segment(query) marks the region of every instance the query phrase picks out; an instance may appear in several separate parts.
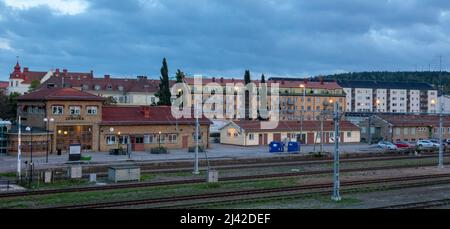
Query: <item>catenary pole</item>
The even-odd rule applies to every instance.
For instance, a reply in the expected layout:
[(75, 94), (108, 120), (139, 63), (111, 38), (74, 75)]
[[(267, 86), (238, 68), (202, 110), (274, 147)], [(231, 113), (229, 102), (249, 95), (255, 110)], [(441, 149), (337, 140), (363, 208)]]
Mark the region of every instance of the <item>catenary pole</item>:
[(199, 174), (199, 160), (198, 156), (199, 146), (199, 120), (198, 115), (199, 117), (198, 111), (196, 111), (196, 116), (195, 133), (196, 139), (195, 154), (195, 158), (194, 169), (193, 174)]
[(17, 163), (17, 174), (19, 181), (21, 178), (21, 116), (19, 116), (18, 119), (18, 146)]
[(339, 172), (339, 142), (340, 138), (339, 131), (339, 103), (336, 101), (334, 104), (334, 117), (335, 133), (335, 137), (334, 158), (334, 166), (333, 181), (334, 179), (333, 191), (332, 200), (336, 201), (340, 201), (341, 199), (339, 192), (340, 187)]

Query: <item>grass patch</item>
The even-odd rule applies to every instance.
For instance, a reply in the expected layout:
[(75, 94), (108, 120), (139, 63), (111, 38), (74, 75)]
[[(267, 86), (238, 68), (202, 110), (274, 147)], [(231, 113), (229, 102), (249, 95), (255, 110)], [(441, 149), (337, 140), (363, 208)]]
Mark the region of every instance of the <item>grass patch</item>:
[(0, 177), (15, 178), (16, 178), (17, 174), (16, 176), (16, 173), (12, 172), (7, 172), (9, 173), (0, 173)]

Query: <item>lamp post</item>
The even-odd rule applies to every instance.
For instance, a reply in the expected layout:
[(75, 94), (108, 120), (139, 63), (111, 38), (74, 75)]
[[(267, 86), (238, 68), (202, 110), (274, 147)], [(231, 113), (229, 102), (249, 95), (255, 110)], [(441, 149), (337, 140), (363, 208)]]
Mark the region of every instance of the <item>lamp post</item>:
[(120, 139), (121, 133), (119, 130), (118, 135), (118, 146), (117, 150), (119, 151), (120, 145)]
[(54, 122), (54, 120), (55, 119), (51, 118), (50, 119), (46, 117), (45, 119), (44, 117), (44, 122), (46, 122), (46, 135), (47, 138), (46, 142), (47, 140), (46, 151), (46, 163), (48, 163), (49, 146), (49, 124), (50, 122)]
[[(303, 139), (303, 126), (304, 114), (305, 104), (306, 88), (304, 84), (301, 84), (300, 87), (301, 88), (303, 89), (303, 97), (302, 101), (301, 118), (301, 122), (300, 137), (301, 142)], [(300, 151), (304, 148), (302, 147), (301, 146)]]
[(33, 140), (32, 139), (32, 128), (28, 126), (24, 129), (29, 132), (30, 132), (30, 170), (29, 185), (31, 185), (33, 178), (33, 166), (34, 168), (33, 161), (33, 153), (32, 149), (33, 151), (32, 144)]
[(162, 132), (160, 130), (159, 132), (158, 141), (159, 145), (159, 149), (161, 152), (161, 136)]

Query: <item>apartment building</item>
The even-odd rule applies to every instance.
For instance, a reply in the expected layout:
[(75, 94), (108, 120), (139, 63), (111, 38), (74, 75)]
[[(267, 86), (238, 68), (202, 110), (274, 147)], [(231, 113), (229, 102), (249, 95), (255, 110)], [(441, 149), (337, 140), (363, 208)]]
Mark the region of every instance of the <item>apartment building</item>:
[[(271, 86), (276, 83), (278, 86), (278, 98), (274, 103), (279, 112), (279, 119), (287, 121), (292, 120), (301, 120), (303, 115), (304, 120), (320, 120), (321, 117), (325, 117), (325, 119), (331, 119), (330, 115), (333, 108), (333, 102), (339, 102), (341, 111), (345, 110), (345, 95), (343, 89), (336, 82), (322, 81), (313, 81), (305, 79), (283, 78), (273, 77), (266, 81), (268, 89), (267, 102), (267, 108), (270, 110), (272, 106), (271, 101)], [(194, 83), (194, 78), (188, 77), (184, 80), (191, 90), (193, 101), (196, 94), (202, 93), (204, 103), (213, 95), (220, 93), (223, 95), (223, 103), (219, 104), (223, 111), (230, 110), (238, 111), (238, 91), (243, 90), (244, 80), (232, 78), (214, 77), (210, 78), (202, 78), (202, 89), (195, 88)], [(259, 93), (254, 96), (250, 96), (245, 99), (247, 101), (241, 101), (242, 104), (247, 104), (246, 110), (248, 110), (249, 102), (254, 103), (259, 103), (261, 98)], [(235, 91), (228, 94), (233, 98), (225, 98), (226, 93), (225, 89), (228, 84), (234, 86), (227, 88)], [(261, 87), (259, 79), (252, 81), (257, 87)], [(324, 110), (328, 114), (324, 116)], [(231, 119), (237, 119), (236, 115)], [(216, 119), (217, 117), (210, 116)], [(232, 104), (228, 103), (232, 101)]]
[[(96, 77), (92, 76), (88, 77), (76, 77), (61, 75), (56, 75), (51, 77), (41, 85), (39, 89), (48, 88), (56, 88), (69, 87), (98, 96), (106, 98), (110, 97), (114, 99), (114, 103), (120, 105), (148, 105), (157, 104), (159, 100), (155, 95), (159, 87), (159, 80), (149, 79), (145, 76), (139, 76), (135, 78), (114, 78), (109, 75), (104, 75), (104, 77)], [(174, 80), (169, 83), (173, 84)]]
[(437, 111), (438, 95), (437, 90), (434, 90), (430, 84), (425, 83), (391, 82), (361, 81), (338, 81), (338, 83), (343, 89), (346, 95), (346, 112), (375, 112), (398, 113), (434, 113)]

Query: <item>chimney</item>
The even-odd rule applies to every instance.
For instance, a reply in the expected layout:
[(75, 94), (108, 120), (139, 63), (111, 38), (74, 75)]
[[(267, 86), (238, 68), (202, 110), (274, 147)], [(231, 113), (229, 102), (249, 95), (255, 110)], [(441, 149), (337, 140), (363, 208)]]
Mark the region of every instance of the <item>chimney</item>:
[(144, 119), (145, 118), (150, 118), (150, 107), (148, 106), (143, 106)]
[(283, 81), (282, 79), (281, 84), (284, 85), (284, 80)]
[(306, 85), (308, 81), (307, 80), (305, 77), (304, 80), (303, 80), (305, 85)]
[(215, 77), (212, 77), (212, 82), (215, 82)]
[(320, 84), (323, 85), (324, 85), (324, 81), (323, 77), (320, 77)]
[(66, 75), (67, 75), (68, 71), (67, 69), (63, 69), (63, 74)]
[(104, 79), (110, 79), (110, 75), (104, 75)]
[(220, 79), (221, 84), (222, 82), (223, 84), (223, 80), (224, 80), (222, 76)]
[(234, 82), (234, 78), (232, 78), (232, 82)]
[(59, 76), (60, 74), (60, 69), (58, 68), (56, 68), (55, 73), (56, 76)]
[(24, 73), (25, 73), (29, 72), (29, 68), (28, 67), (24, 67)]

